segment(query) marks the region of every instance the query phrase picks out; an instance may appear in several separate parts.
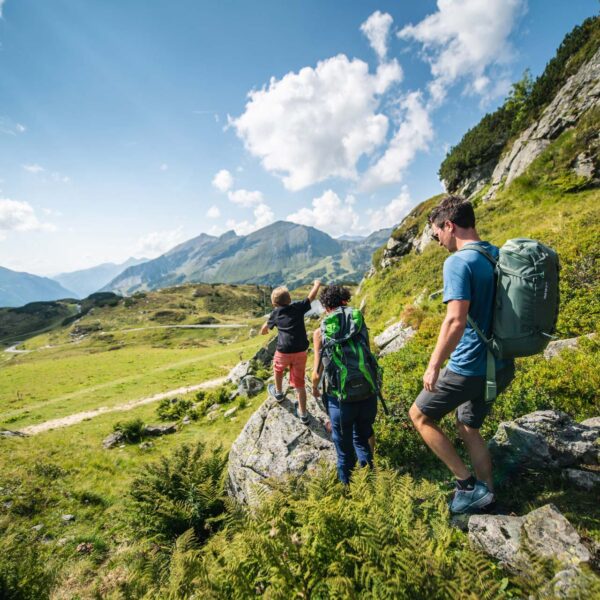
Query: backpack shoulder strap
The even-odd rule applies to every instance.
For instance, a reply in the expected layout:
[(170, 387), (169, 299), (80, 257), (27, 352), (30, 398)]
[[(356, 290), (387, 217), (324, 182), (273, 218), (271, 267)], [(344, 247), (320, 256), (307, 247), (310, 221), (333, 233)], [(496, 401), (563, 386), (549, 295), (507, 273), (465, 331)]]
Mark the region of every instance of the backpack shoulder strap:
[(497, 265), (498, 260), (494, 257), (484, 248), (477, 242), (471, 242), (464, 245), (458, 252), (465, 250), (474, 250), (484, 256), (492, 263), (494, 267)]

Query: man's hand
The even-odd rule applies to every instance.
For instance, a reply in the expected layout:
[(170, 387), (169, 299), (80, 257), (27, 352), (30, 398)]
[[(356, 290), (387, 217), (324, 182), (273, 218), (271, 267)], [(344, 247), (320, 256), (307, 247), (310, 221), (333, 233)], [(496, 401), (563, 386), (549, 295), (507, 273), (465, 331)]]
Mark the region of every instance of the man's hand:
[(423, 381), (424, 389), (429, 392), (433, 392), (437, 390), (435, 386), (439, 376), (440, 368), (439, 366), (429, 365), (426, 370), (423, 377)]
[(262, 335), (266, 335), (269, 331), (268, 323), (266, 323), (261, 327), (260, 332)]

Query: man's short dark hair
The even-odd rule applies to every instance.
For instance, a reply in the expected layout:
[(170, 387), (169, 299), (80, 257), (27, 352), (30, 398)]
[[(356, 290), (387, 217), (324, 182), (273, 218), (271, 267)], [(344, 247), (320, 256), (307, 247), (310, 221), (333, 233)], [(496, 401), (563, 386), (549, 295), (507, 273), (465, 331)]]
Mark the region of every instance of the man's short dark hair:
[(443, 199), (431, 212), (429, 216), (429, 222), (442, 229), (445, 222), (449, 221), (462, 228), (475, 228), (475, 216), (472, 203), (460, 196), (454, 195), (446, 195)]
[(329, 285), (323, 289), (319, 297), (319, 299), (324, 308), (332, 310), (346, 304), (351, 299), (351, 291), (344, 287), (337, 285)]

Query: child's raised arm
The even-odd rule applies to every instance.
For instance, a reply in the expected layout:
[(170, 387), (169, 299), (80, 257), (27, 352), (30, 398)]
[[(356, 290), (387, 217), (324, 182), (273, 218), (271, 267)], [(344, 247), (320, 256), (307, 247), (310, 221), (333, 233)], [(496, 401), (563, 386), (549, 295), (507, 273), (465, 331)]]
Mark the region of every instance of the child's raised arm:
[(321, 285), (321, 281), (317, 279), (316, 279), (313, 284), (313, 288), (311, 290), (308, 295), (308, 298), (310, 302), (314, 301)]

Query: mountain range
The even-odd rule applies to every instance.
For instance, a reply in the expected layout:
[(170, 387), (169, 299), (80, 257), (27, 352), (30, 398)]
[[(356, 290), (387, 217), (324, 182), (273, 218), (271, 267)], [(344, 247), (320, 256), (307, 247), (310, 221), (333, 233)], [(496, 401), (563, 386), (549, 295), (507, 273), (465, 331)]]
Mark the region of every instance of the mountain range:
[(55, 300), (64, 298), (75, 297), (75, 294), (71, 291), (52, 279), (38, 276), (23, 272), (18, 272), (0, 267), (0, 306), (5, 307), (12, 307), (21, 306), (31, 302), (42, 300)]
[(189, 282), (250, 283), (270, 285), (284, 284), (293, 287), (305, 284), (318, 277), (327, 280), (359, 281), (370, 266), (372, 253), (388, 239), (392, 229), (381, 230), (359, 240), (335, 239), (325, 233), (314, 228), (285, 221), (278, 221), (248, 235), (240, 236), (233, 231), (227, 232), (218, 237), (204, 234), (180, 244), (157, 258), (138, 265), (129, 267), (104, 287), (102, 291), (111, 291), (124, 295), (129, 295), (137, 291), (167, 287)]

